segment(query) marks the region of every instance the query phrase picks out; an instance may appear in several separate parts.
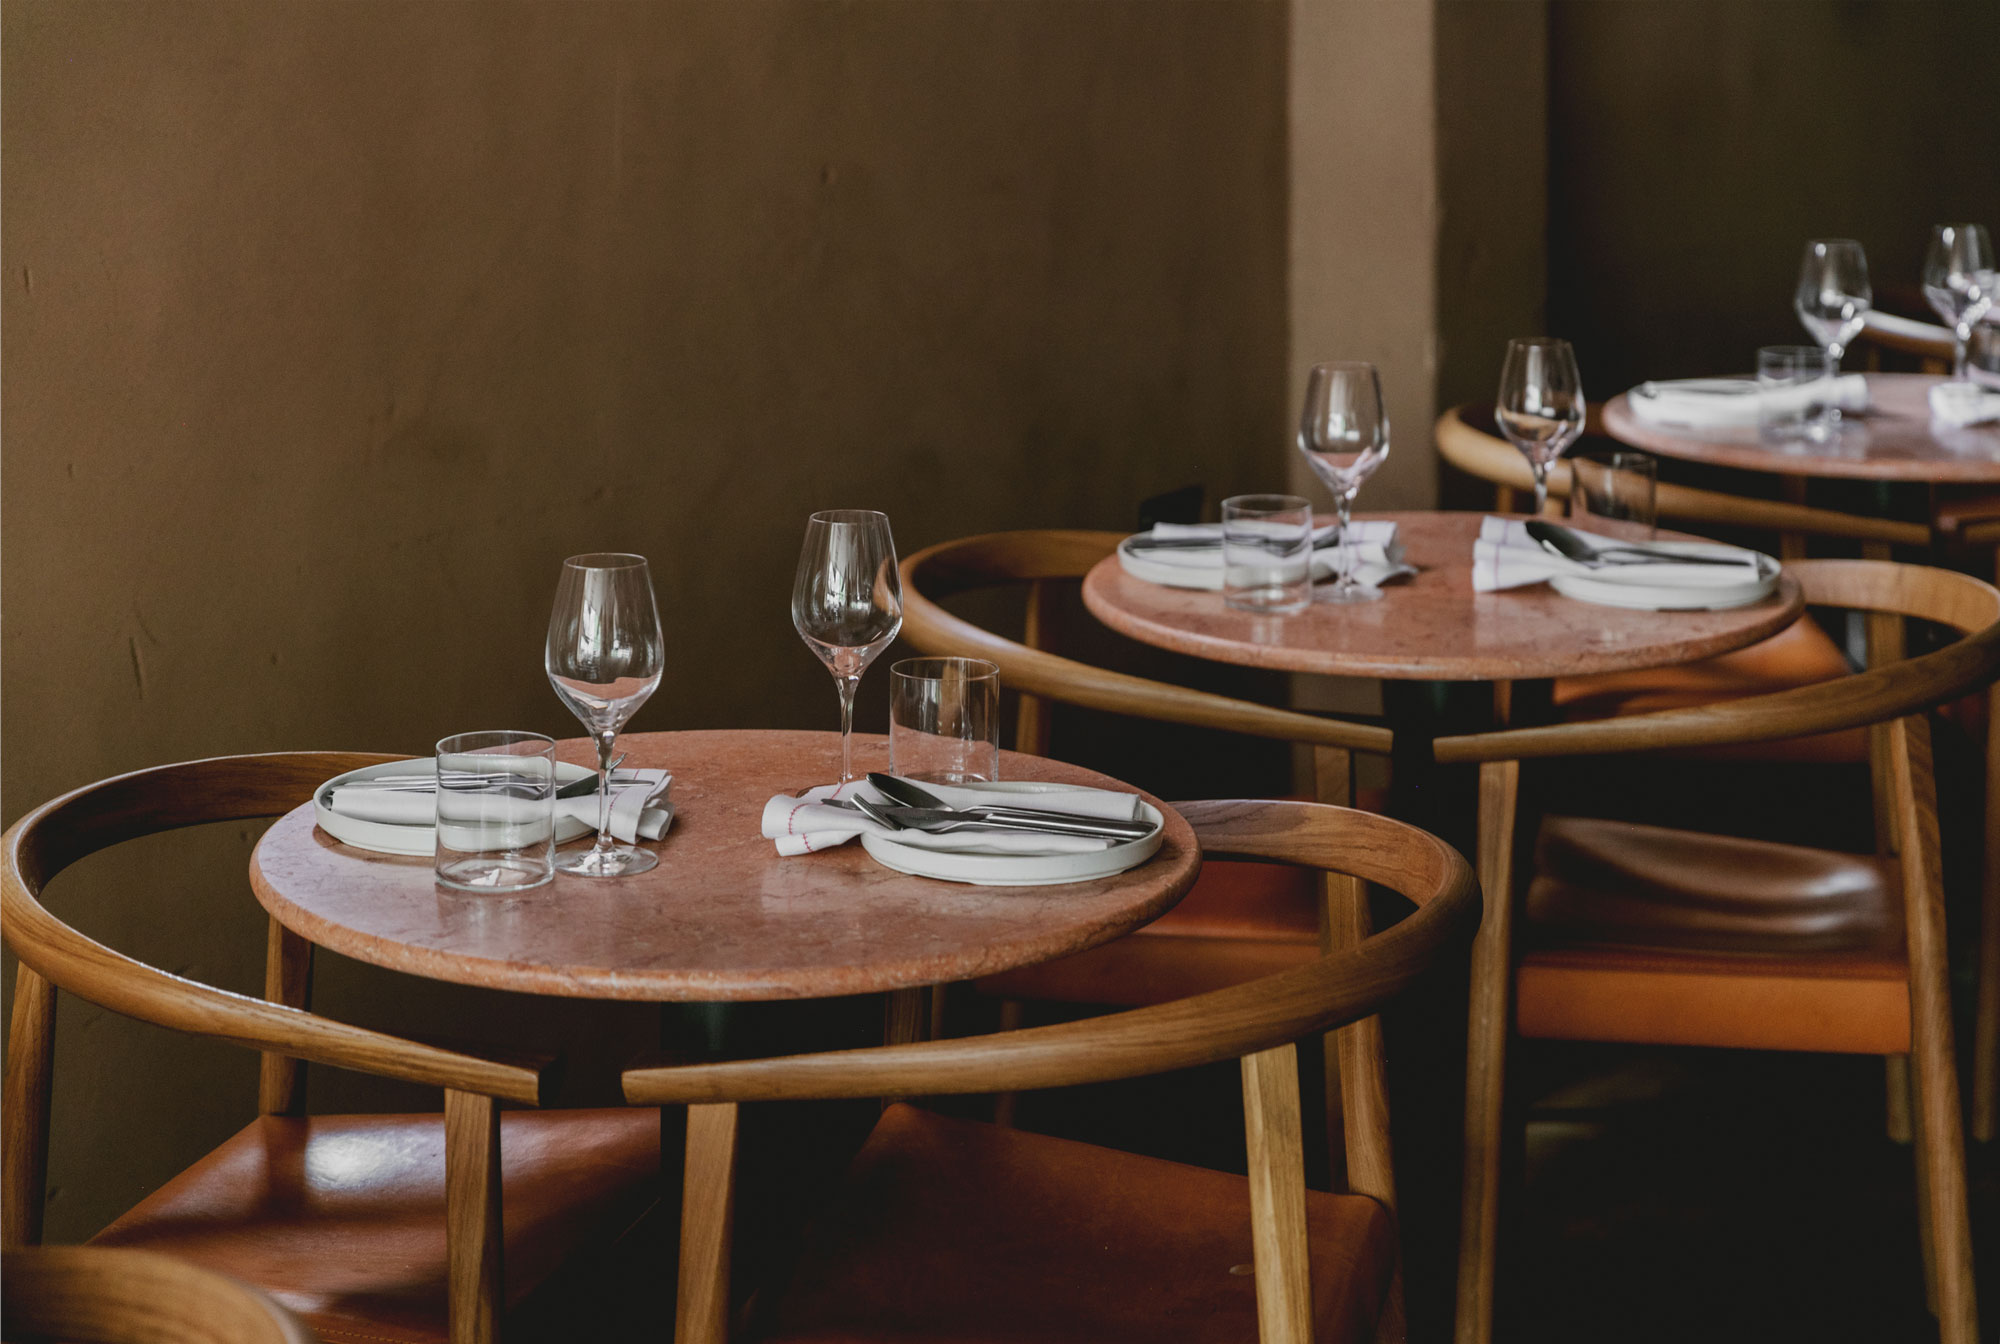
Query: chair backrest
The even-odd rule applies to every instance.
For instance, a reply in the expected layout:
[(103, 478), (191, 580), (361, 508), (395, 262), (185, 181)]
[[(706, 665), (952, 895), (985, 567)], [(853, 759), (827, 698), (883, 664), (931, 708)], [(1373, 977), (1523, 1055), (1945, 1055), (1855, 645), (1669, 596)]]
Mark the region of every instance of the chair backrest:
[[(1295, 1041), (1367, 1017), (1463, 944), (1475, 920), (1479, 896), (1470, 868), (1455, 850), (1422, 830), (1376, 815), (1311, 802), (1217, 801), (1177, 804), (1208, 856), (1288, 863), (1359, 878), (1400, 893), (1418, 907), (1408, 918), (1311, 964), (1184, 1000), (1081, 1021), (983, 1036), (804, 1056), (637, 1068), (624, 1075), (625, 1094), (631, 1103), (693, 1104), (697, 1111), (722, 1111), (732, 1131), (735, 1107), (745, 1101), (914, 1096), (1026, 1090), (1129, 1078), (1236, 1058), (1242, 1063), (1258, 1310), (1264, 1340), (1307, 1340), (1311, 1333)], [(1353, 1122), (1359, 1087), (1342, 1087), (1342, 1108)]]
[(336, 774), (399, 757), (335, 753), (288, 753), (211, 759), (144, 770), (86, 786), (33, 809), (0, 838), (0, 935), (19, 960), (4, 1089), (6, 1124), (4, 1200), (0, 1241), (11, 1247), (39, 1240), (53, 1048), (55, 988), (120, 1014), (180, 1032), (223, 1040), (288, 1059), (313, 1061), (469, 1094), (540, 1104), (551, 1060), (495, 1060), (333, 1021), (306, 1010), (213, 988), (160, 970), (106, 947), (61, 921), (40, 900), (47, 882), (84, 856), (130, 839), (202, 823), (279, 815), (309, 800), (315, 787)]
[(1867, 314), (1863, 327), (1853, 340), (1854, 350), (1867, 358), (1871, 367), (1880, 367), (1882, 353), (1904, 357), (1902, 361), (1925, 373), (1945, 374), (1950, 373), (1956, 354), (1955, 337), (1950, 328), (1871, 309)]
[[(1313, 745), (1387, 754), (1393, 741), (1388, 728), (1321, 717), (1230, 698), (1090, 666), (1037, 648), (1041, 584), (1080, 579), (1096, 564), (1114, 553), (1122, 535), (1108, 532), (1030, 530), (987, 534), (942, 543), (913, 554), (901, 564), (906, 612), (902, 636), (927, 654), (983, 658), (1000, 666), (1002, 683), (1021, 693), (1095, 710)], [(970, 590), (1024, 583), (1032, 586), (1027, 643), (1011, 641), (951, 614), (939, 604), (945, 598)], [(1022, 750), (1037, 750), (1040, 744), (1024, 741)]]
[(312, 1344), (313, 1336), (289, 1313), (255, 1288), (166, 1255), (130, 1250), (81, 1247), (10, 1249), (0, 1260), (6, 1291), (0, 1302), (0, 1334), (10, 1341), (59, 1340), (82, 1344)]
[[(1698, 526), (1729, 526), (1910, 545), (1928, 545), (1929, 529), (1920, 523), (1858, 515), (1782, 501), (1757, 499), (1661, 481), (1657, 486), (1656, 505), (1660, 518)], [(1465, 405), (1446, 410), (1434, 425), (1434, 439), (1441, 456), (1458, 469), (1507, 491), (1532, 490), (1532, 475), (1524, 457), (1510, 443), (1487, 428), (1492, 422), (1491, 405)], [(1548, 487), (1551, 500), (1567, 499), (1574, 485), (1571, 463), (1560, 459), (1549, 468)]]

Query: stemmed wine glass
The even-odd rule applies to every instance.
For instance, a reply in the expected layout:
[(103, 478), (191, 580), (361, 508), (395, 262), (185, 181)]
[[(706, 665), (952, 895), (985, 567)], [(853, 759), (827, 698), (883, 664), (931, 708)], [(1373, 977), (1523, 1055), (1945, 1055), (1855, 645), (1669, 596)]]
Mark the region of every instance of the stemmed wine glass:
[(1859, 242), (1843, 239), (1813, 240), (1806, 245), (1794, 302), (1795, 311), (1807, 331), (1826, 352), (1830, 377), (1838, 374), (1840, 360), (1851, 341), (1863, 328), (1872, 303), (1872, 294), (1864, 252)]
[(1953, 329), (1955, 341), (1954, 379), (1967, 379), (1967, 349), (1974, 327), (1993, 305), (2000, 285), (1992, 242), (1985, 227), (1978, 224), (1937, 225), (1933, 230), (1923, 270), (1923, 288), (1927, 301)]
[(657, 866), (657, 854), (642, 848), (614, 844), (610, 831), (612, 753), (619, 730), (657, 688), (664, 670), (663, 638), (646, 559), (637, 555), (600, 553), (574, 556), (565, 561), (549, 625), (545, 656), (545, 669), (558, 698), (581, 720), (597, 746), (599, 781), (599, 825), (594, 846), (558, 855), (554, 867), (563, 872), (596, 878), (641, 873)]
[(1298, 446), (1316, 475), (1331, 488), (1336, 500), (1340, 532), (1341, 574), (1336, 586), (1318, 591), (1315, 600), (1332, 603), (1351, 603), (1378, 600), (1382, 591), (1358, 583), (1349, 535), (1351, 503), (1360, 486), (1389, 455), (1390, 435), (1377, 370), (1370, 362), (1325, 362), (1311, 368), (1298, 434)]
[(1534, 480), (1534, 513), (1541, 514), (1546, 502), (1548, 469), (1584, 431), (1586, 405), (1574, 353), (1568, 342), (1547, 336), (1510, 340), (1504, 361), (1496, 407), (1496, 420), (1505, 437), (1527, 458)]
[(835, 510), (814, 513), (809, 521), (795, 578), (792, 601), (793, 624), (809, 648), (825, 662), (835, 678), (842, 710), (840, 782), (852, 781), (851, 738), (854, 697), (863, 672), (900, 631), (903, 615), (899, 573), (888, 518), (878, 511)]

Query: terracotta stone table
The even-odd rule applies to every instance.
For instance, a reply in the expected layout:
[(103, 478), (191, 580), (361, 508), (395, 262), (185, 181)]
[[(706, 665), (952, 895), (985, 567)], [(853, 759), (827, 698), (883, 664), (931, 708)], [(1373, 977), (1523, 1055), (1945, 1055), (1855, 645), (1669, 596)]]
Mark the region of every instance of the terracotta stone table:
[[(1802, 590), (1788, 575), (1769, 599), (1727, 611), (1653, 612), (1591, 605), (1563, 597), (1545, 585), (1478, 594), (1471, 587), (1471, 553), (1483, 514), (1409, 511), (1366, 516), (1396, 521), (1408, 560), (1422, 572), (1384, 587), (1382, 601), (1349, 605), (1318, 604), (1294, 617), (1266, 617), (1227, 609), (1219, 592), (1173, 589), (1135, 579), (1122, 569), (1115, 554), (1094, 566), (1083, 582), (1083, 600), (1090, 611), (1112, 629), (1148, 644), (1228, 663), (1326, 675), (1450, 681), (1534, 680), (1673, 665), (1725, 653), (1775, 634), (1795, 621), (1803, 610)], [(1660, 538), (1697, 540), (1662, 530)]]
[[(672, 770), (676, 816), (651, 873), (616, 880), (557, 875), (551, 884), (520, 896), (464, 894), (435, 884), (430, 859), (379, 855), (347, 846), (316, 830), (310, 803), (273, 824), (253, 853), (249, 874), (258, 899), (279, 922), (315, 944), (375, 965), (455, 983), (552, 995), (661, 1002), (793, 999), (888, 991), (962, 980), (1066, 955), (1115, 938), (1170, 908), (1193, 882), (1200, 862), (1189, 825), (1159, 802), (1167, 820), (1163, 846), (1147, 864), (1110, 878), (1050, 887), (982, 887), (902, 875), (877, 864), (858, 843), (814, 855), (780, 859), (760, 833), (760, 813), (769, 796), (831, 781), (838, 773), (838, 734), (788, 731), (713, 731), (630, 735), (619, 740), (631, 766)], [(1103, 775), (1055, 762), (1003, 752), (1002, 776), (1123, 788)], [(857, 769), (887, 769), (886, 738), (861, 734), (855, 741)], [(559, 744), (558, 758), (588, 764), (591, 747), (582, 739)]]
[(1937, 484), (2000, 484), (2000, 424), (1932, 431), (1927, 390), (1941, 379), (1918, 374), (1867, 374), (1872, 409), (1844, 417), (1838, 435), (1827, 443), (1764, 443), (1755, 427), (1695, 431), (1647, 425), (1634, 418), (1625, 393), (1611, 399), (1602, 409), (1605, 432), (1625, 443), (1662, 455), (1704, 464), (1799, 477), (1832, 477)]

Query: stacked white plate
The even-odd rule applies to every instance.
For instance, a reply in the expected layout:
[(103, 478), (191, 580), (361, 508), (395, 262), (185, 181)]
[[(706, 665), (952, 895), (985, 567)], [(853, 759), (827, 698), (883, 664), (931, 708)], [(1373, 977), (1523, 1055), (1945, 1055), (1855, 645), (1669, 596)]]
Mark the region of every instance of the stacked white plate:
[(1600, 605), (1653, 610), (1722, 610), (1748, 605), (1763, 599), (1777, 588), (1781, 567), (1777, 560), (1767, 555), (1717, 543), (1648, 542), (1646, 548), (1664, 554), (1704, 555), (1730, 559), (1755, 556), (1757, 568), (1704, 565), (1653, 564), (1606, 565), (1599, 569), (1556, 574), (1549, 579), (1550, 586), (1567, 597)]
[[(971, 854), (916, 848), (873, 833), (863, 833), (860, 840), (867, 852), (884, 866), (907, 874), (979, 885), (1002, 886), (1040, 886), (1095, 880), (1125, 871), (1150, 859), (1162, 846), (1164, 818), (1159, 810), (1140, 800), (1138, 819), (1152, 823), (1149, 835), (1100, 850), (1057, 854)], [(993, 794), (995, 803), (1011, 802), (1032, 807), (1034, 795), (1067, 791), (1064, 786), (1038, 782), (998, 782), (957, 785), (953, 788)]]
[[(330, 792), (341, 785), (386, 776), (404, 776), (421, 773), (432, 763), (424, 757), (369, 766), (336, 777), (319, 786), (313, 797), (317, 827), (346, 844), (369, 851), (398, 855), (431, 857), (435, 850), (435, 826), (362, 820), (337, 814), (327, 805)], [(556, 819), (555, 842), (561, 844), (592, 832), (591, 826), (560, 814)], [(589, 767), (558, 762), (555, 767), (558, 788), (596, 774)]]

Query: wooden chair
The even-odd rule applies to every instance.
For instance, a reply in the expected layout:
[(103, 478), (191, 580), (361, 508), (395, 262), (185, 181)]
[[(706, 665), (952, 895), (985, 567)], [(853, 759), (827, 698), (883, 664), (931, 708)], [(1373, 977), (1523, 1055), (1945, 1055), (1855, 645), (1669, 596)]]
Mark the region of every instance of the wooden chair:
[(6, 1291), (0, 1302), (0, 1334), (13, 1344), (63, 1340), (72, 1344), (312, 1344), (313, 1337), (295, 1317), (264, 1294), (224, 1276), (161, 1254), (79, 1247), (11, 1249), (0, 1256)]
[[(1868, 561), (1806, 560), (1790, 566), (1810, 603), (1935, 622), (1964, 636), (1935, 652), (1840, 679), (1746, 699), (1615, 719), (1531, 726), (1435, 741), (1437, 761), (1479, 764), (1479, 869), (1487, 910), (1475, 949), (1469, 1043), (1465, 1175), (1457, 1340), (1470, 1344), (1490, 1338), (1503, 1127), (1503, 1074), (1511, 1030), (1536, 1037), (1908, 1055), (1914, 1078), (1918, 1188), (1928, 1281), (1946, 1344), (1972, 1344), (1977, 1335), (1958, 1092), (1954, 1064), (1928, 708), (1990, 685), (2000, 670), (2000, 589), (1946, 570)], [(1519, 952), (1514, 938), (1517, 796), (1521, 760), (1683, 749), (1822, 733), (1881, 723), (1887, 751), (1879, 856), (1854, 856), (1642, 826), (1550, 818), (1543, 823), (1524, 904)]]
[[(930, 1096), (1044, 1088), (1131, 1077), (1240, 1058), (1250, 1179), (892, 1106), (856, 1158), (833, 1205), (815, 1218), (803, 1255), (781, 1292), (757, 1306), (760, 1340), (1036, 1338), (1111, 1340), (1320, 1340), (1400, 1337), (1391, 1286), (1397, 1259), (1387, 1142), (1349, 1154), (1350, 1195), (1305, 1191), (1294, 1041), (1374, 1013), (1427, 969), (1454, 955), (1478, 901), (1469, 869), (1455, 851), (1422, 831), (1375, 815), (1306, 802), (1230, 802), (1178, 804), (1208, 854), (1306, 866), (1394, 889), (1419, 907), (1395, 926), (1307, 965), (1190, 999), (1025, 1031), (818, 1055), (637, 1069), (624, 1076), (630, 1102), (690, 1106), (677, 1342), (713, 1344), (728, 1337), (729, 1215), (738, 1106), (751, 1101)], [(1381, 1056), (1342, 1056), (1350, 1136), (1376, 1133), (1360, 1113), (1381, 1099)]]
[[(271, 921), (264, 1002), (159, 971), (89, 939), (57, 918), (40, 901), (46, 883), (84, 856), (129, 839), (201, 823), (272, 816), (289, 811), (330, 776), (395, 757), (320, 752), (213, 759), (140, 771), (84, 787), (35, 809), (6, 832), (0, 894), (6, 944), (19, 959), (4, 1083), (4, 1244), (11, 1249), (40, 1241), (48, 1150), (57, 988), (139, 1021), (263, 1051), (258, 1119), (98, 1234), (100, 1245), (160, 1251), (258, 1285), (298, 1312), (329, 1340), (490, 1342), (503, 1309), (547, 1279), (568, 1253), (630, 1208), (658, 1171), (658, 1122), (632, 1110), (499, 1113), (499, 1100), (536, 1107), (547, 1091), (551, 1060), (501, 1057), (426, 1044), (330, 1020), (307, 1011), (313, 946)], [(304, 1116), (304, 1060), (443, 1088), (443, 1115)]]
[(1870, 370), (1880, 370), (1886, 365), (1910, 368), (1917, 372), (1949, 376), (1953, 368), (1956, 350), (1954, 336), (1950, 328), (1925, 321), (1902, 317), (1870, 309), (1862, 330), (1854, 337), (1853, 348)]

